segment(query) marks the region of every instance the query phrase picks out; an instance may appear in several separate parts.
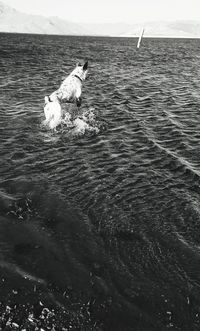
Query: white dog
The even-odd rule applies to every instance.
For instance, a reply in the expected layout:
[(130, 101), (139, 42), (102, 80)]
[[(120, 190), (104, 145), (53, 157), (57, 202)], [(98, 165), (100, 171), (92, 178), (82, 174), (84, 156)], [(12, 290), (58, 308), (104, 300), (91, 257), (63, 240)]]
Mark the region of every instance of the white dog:
[(62, 118), (62, 111), (60, 103), (56, 100), (55, 101), (51, 101), (50, 102), (49, 97), (45, 96), (45, 101), (44, 112), (46, 120), (45, 119), (45, 124), (47, 124), (48, 125), (50, 129), (56, 129), (57, 126), (61, 124)]
[(49, 96), (50, 97), (45, 96), (45, 102), (44, 111), (46, 120), (46, 124), (48, 124), (51, 129), (55, 129), (62, 121), (62, 112), (61, 103), (76, 103), (78, 108), (81, 106), (81, 102), (82, 84), (86, 78), (88, 66), (88, 62), (85, 62), (84, 66), (79, 63), (77, 64), (75, 69), (71, 73), (62, 83), (60, 87)]
[(88, 62), (85, 62), (84, 66), (79, 63), (76, 66), (76, 67), (71, 73), (62, 83), (60, 87), (49, 96), (50, 101), (54, 101), (57, 100), (61, 103), (65, 103), (69, 102), (72, 103), (76, 102), (76, 103), (79, 108), (81, 106), (81, 102), (82, 84), (83, 82), (86, 78), (88, 66)]

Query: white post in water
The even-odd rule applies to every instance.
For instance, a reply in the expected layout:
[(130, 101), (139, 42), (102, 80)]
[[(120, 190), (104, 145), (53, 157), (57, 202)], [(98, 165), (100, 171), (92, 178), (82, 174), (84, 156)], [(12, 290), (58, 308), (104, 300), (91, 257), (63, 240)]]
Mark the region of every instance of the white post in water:
[(139, 37), (137, 45), (137, 49), (139, 49), (142, 38), (144, 34), (144, 28), (143, 28)]

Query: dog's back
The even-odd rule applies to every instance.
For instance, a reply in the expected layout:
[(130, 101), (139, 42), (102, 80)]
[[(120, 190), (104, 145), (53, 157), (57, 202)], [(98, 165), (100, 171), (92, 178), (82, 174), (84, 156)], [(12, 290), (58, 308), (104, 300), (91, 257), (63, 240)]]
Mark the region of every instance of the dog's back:
[(51, 101), (58, 101), (61, 103), (65, 103), (69, 102), (71, 103), (76, 102), (78, 107), (79, 105), (80, 107), (81, 99), (81, 93), (82, 83), (86, 78), (88, 65), (88, 61), (83, 65), (77, 64), (76, 68), (72, 71), (70, 75), (64, 80), (58, 90), (54, 91), (49, 97)]

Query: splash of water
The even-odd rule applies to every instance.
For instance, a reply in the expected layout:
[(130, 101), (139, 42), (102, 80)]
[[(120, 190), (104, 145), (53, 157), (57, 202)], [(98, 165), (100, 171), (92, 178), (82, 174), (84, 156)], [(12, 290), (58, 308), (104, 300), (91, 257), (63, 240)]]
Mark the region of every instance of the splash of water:
[[(100, 130), (100, 123), (97, 121), (95, 113), (95, 109), (92, 107), (88, 108), (90, 109), (83, 110), (82, 114), (79, 115), (74, 117), (75, 116), (68, 111), (64, 112), (64, 117), (61, 124), (54, 132), (63, 132), (70, 131), (70, 134), (74, 136), (75, 135), (83, 135), (87, 133), (87, 132), (95, 134), (98, 134)], [(47, 126), (45, 121), (43, 121), (42, 125), (49, 129)]]

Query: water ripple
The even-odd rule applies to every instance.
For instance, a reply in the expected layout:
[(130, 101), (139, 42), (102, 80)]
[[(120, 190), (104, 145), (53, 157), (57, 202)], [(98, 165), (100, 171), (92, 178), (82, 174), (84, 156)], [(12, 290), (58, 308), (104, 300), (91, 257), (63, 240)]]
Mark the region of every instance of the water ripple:
[[(0, 85), (4, 91), (0, 96), (0, 147), (2, 187), (0, 193), (1, 221), (0, 270), (8, 275), (4, 293), (5, 299), (12, 298), (12, 284), (23, 284), (28, 300), (36, 295), (48, 304), (57, 303), (69, 311), (73, 310), (80, 317), (83, 311), (89, 312), (90, 319), (81, 323), (89, 330), (130, 330), (134, 327), (138, 330), (163, 330), (167, 328), (179, 330), (198, 330), (199, 320), (199, 230), (200, 205), (199, 200), (200, 169), (199, 152), (200, 141), (199, 84), (199, 45), (196, 40), (146, 40), (138, 53), (134, 48), (135, 39), (43, 36), (17, 36), (1, 34), (1, 64)], [(95, 115), (94, 125), (99, 130), (78, 134), (72, 130), (63, 128), (54, 134), (43, 127), (43, 103), (44, 95), (51, 93), (74, 66), (77, 61), (89, 59), (89, 77), (83, 88), (83, 114), (92, 108)], [(82, 305), (79, 312), (74, 306), (74, 302)]]

